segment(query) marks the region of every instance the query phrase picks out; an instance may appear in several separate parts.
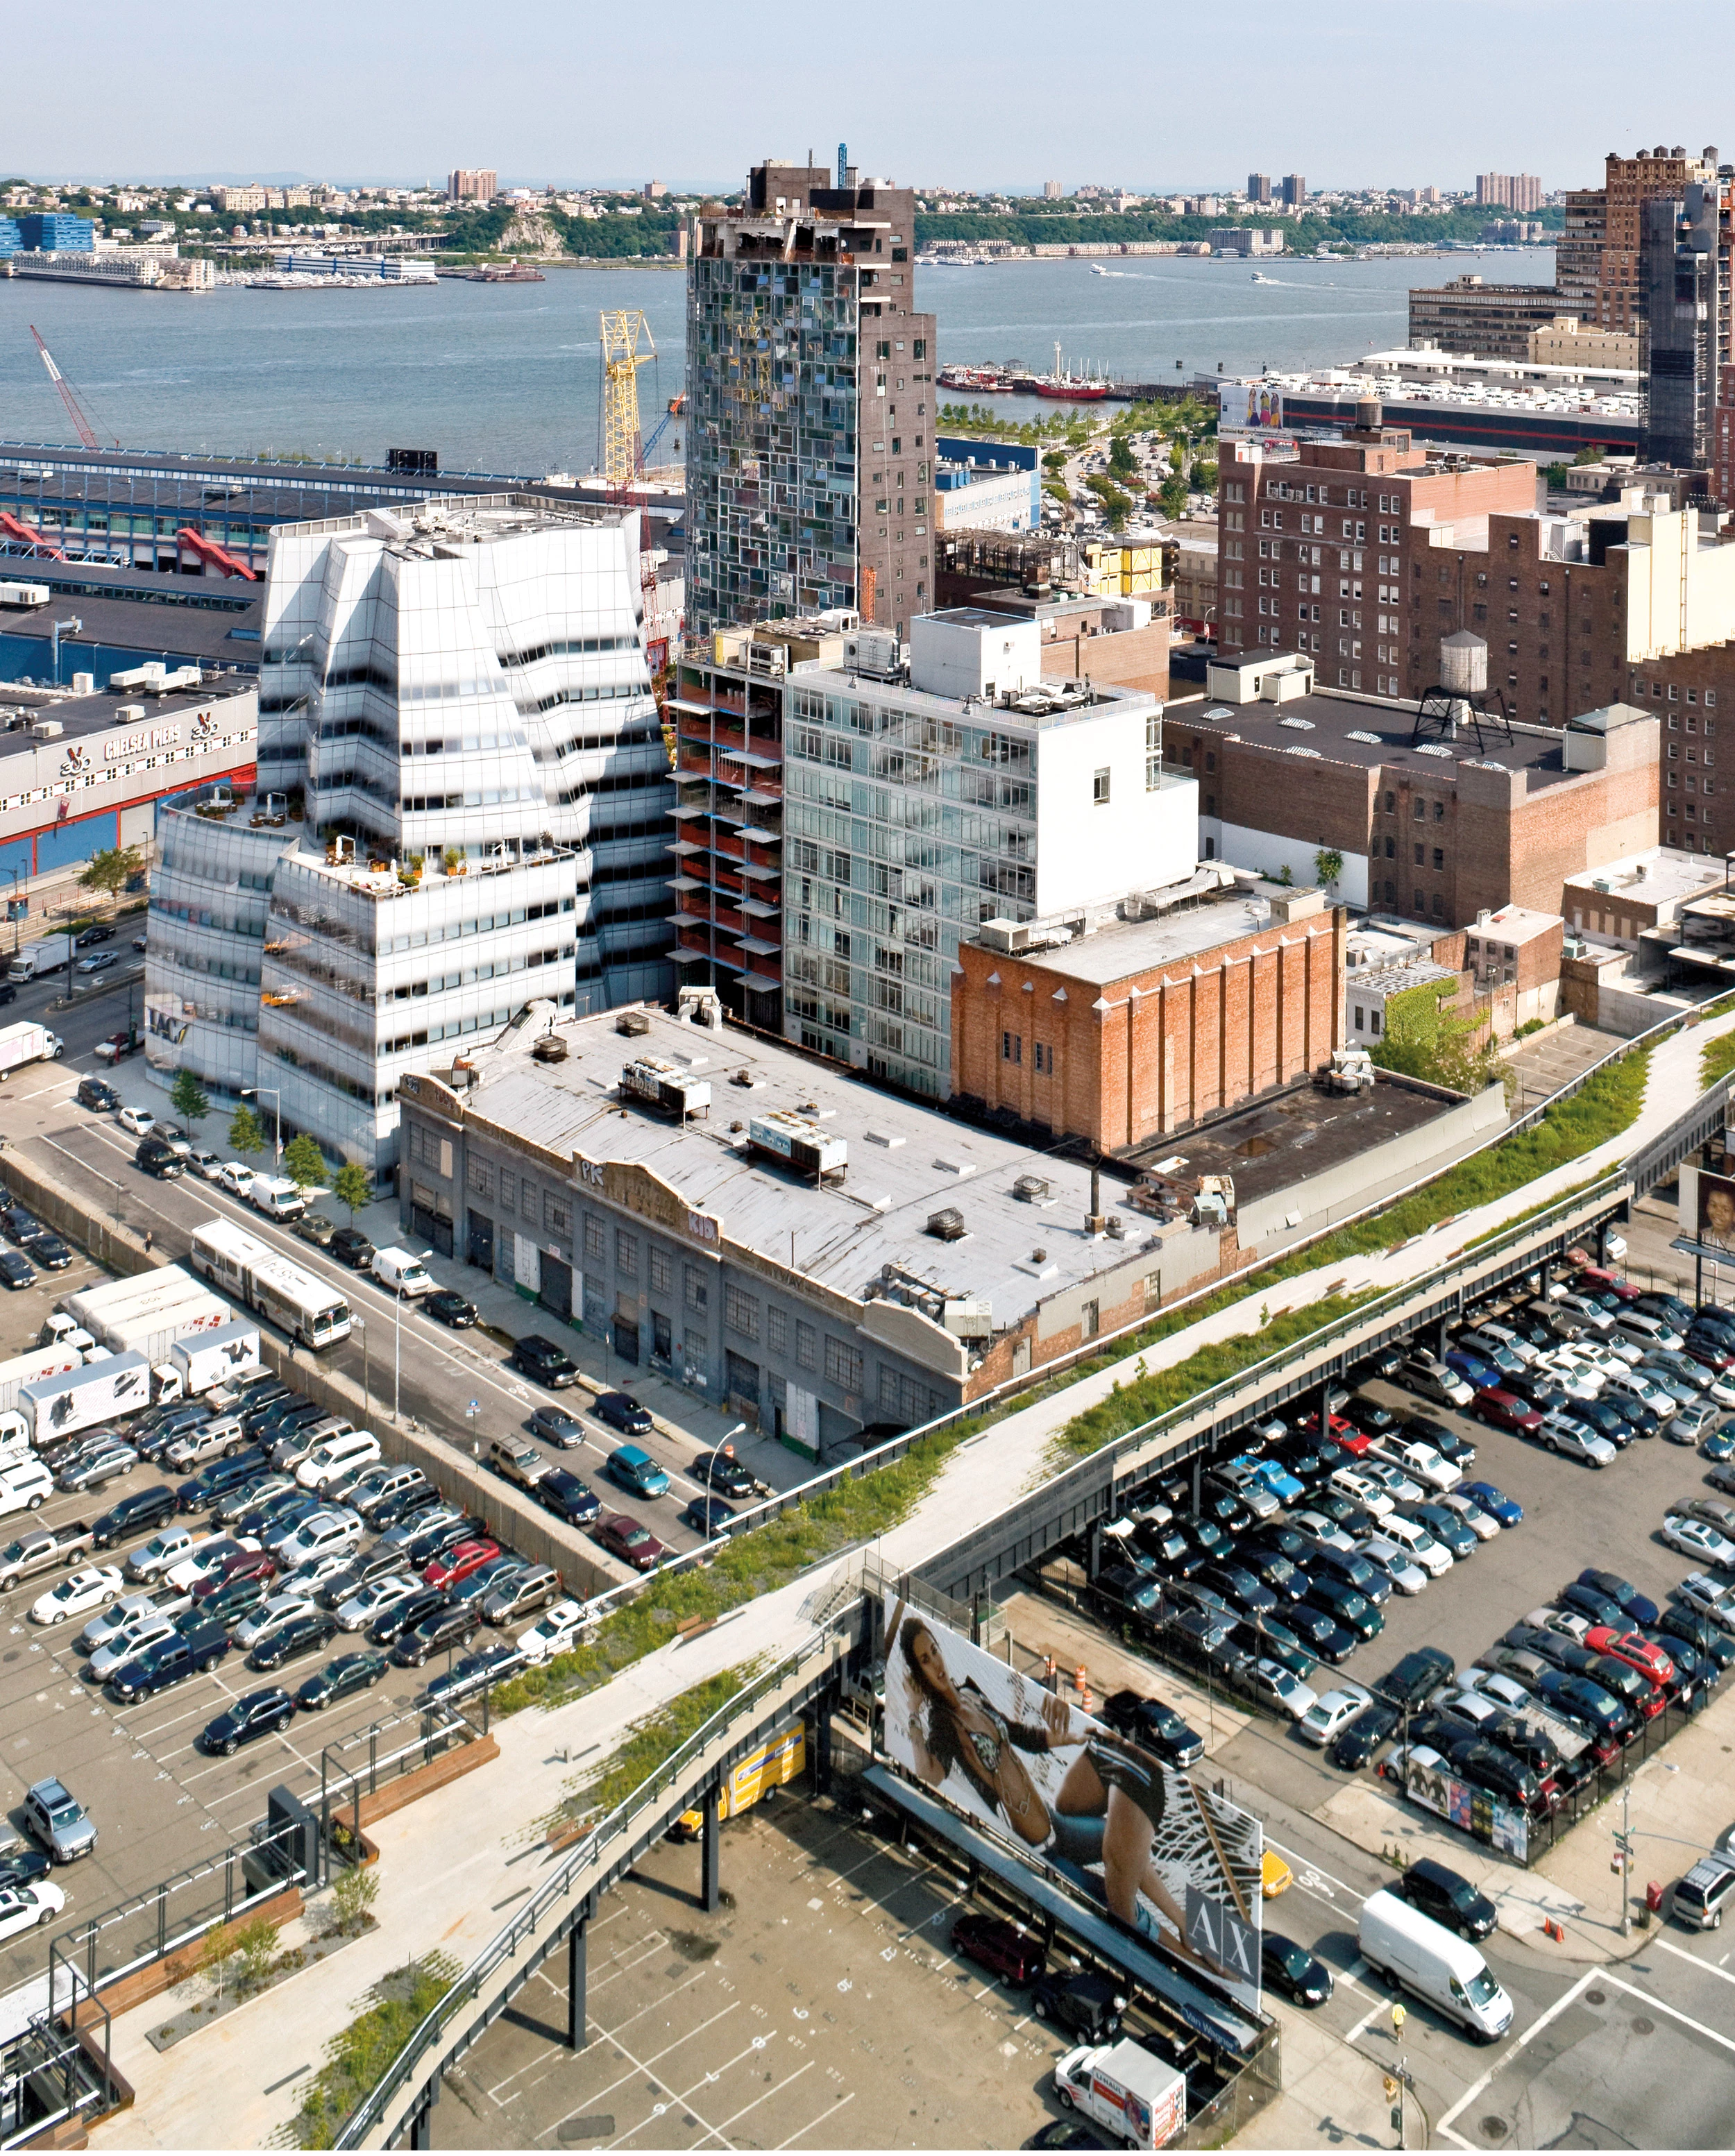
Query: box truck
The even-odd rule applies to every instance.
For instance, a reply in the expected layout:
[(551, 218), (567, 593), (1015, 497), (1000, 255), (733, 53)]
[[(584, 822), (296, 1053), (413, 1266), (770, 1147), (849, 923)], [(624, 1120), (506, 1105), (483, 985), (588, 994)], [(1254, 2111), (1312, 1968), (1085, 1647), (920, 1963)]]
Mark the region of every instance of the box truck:
[(239, 1380), (263, 1368), (259, 1329), (256, 1324), (239, 1320), (172, 1342), (167, 1363), (152, 1368), (152, 1397), (161, 1403), (212, 1394), (230, 1380)]
[(234, 1311), (196, 1278), (177, 1265), (128, 1281), (106, 1283), (63, 1296), (59, 1312), (116, 1353), (136, 1348), (155, 1363), (166, 1361), (174, 1340), (223, 1327), (234, 1321)]
[(9, 1075), (13, 1070), (38, 1060), (59, 1059), (64, 1048), (61, 1038), (40, 1024), (26, 1021), (0, 1028), (0, 1079)]
[(1381, 1889), (1363, 1902), (1358, 1930), (1360, 1951), (1375, 1974), (1423, 1998), (1483, 2041), (1491, 2041), (1506, 2032), (1514, 2017), (1512, 2002), (1476, 1948), (1389, 1891)]
[(70, 935), (63, 934), (24, 946), (13, 956), (8, 964), (7, 978), (15, 983), (23, 983), (52, 973), (64, 970), (69, 963), (73, 940)]
[(28, 1426), (18, 1404), (21, 1387), (28, 1383), (84, 1368), (83, 1356), (78, 1350), (52, 1347), (33, 1350), (0, 1364), (0, 1448), (18, 1435), (28, 1440)]
[(145, 1355), (133, 1350), (94, 1364), (27, 1383), (18, 1389), (18, 1406), (34, 1444), (133, 1414), (151, 1403), (151, 1368)]
[(1187, 2089), (1184, 2074), (1127, 2037), (1111, 2046), (1081, 2046), (1064, 2055), (1053, 2069), (1055, 2095), (1064, 2108), (1074, 2110), (1132, 2148), (1152, 2150), (1168, 2146), (1185, 2128)]

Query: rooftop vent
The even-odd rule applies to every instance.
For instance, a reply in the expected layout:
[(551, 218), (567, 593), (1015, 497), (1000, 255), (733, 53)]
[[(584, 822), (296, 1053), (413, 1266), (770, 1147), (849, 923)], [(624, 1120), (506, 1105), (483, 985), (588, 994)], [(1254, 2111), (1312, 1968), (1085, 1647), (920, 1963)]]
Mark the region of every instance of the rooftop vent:
[(1422, 743), (1416, 746), (1417, 753), (1445, 760), (1456, 761), (1455, 751), (1449, 746), (1444, 743)]
[(617, 1019), (617, 1034), (632, 1037), (641, 1037), (650, 1032), (650, 1019), (649, 1014), (642, 1011), (629, 1011), (624, 1014)]
[(1281, 727), (1300, 731), (1315, 731), (1314, 722), (1296, 716), (1288, 716), (1281, 719), (1278, 723)]
[(967, 1232), (963, 1215), (957, 1208), (944, 1208), (931, 1214), (926, 1223), (926, 1233), (937, 1240), (949, 1242), (962, 1239)]
[(1347, 735), (1345, 738), (1367, 745), (1384, 746), (1383, 737), (1369, 732), (1353, 729)]
[(568, 1045), (565, 1039), (557, 1034), (551, 1033), (542, 1036), (534, 1043), (531, 1052), (534, 1059), (542, 1064), (557, 1064), (566, 1060), (569, 1052)]
[(1025, 1203), (1034, 1204), (1045, 1200), (1050, 1194), (1050, 1183), (1049, 1179), (1032, 1174), (1023, 1174), (1017, 1178), (1013, 1187), (1013, 1194), (1015, 1199)]

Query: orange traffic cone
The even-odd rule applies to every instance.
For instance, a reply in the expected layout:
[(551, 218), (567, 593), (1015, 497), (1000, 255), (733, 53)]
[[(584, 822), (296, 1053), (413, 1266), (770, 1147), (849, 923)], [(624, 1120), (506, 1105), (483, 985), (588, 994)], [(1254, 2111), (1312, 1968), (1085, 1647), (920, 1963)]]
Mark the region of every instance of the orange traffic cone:
[(1075, 1668), (1075, 1682), (1079, 1704), (1083, 1710), (1088, 1712), (1092, 1711), (1094, 1704), (1085, 1664), (1081, 1663)]

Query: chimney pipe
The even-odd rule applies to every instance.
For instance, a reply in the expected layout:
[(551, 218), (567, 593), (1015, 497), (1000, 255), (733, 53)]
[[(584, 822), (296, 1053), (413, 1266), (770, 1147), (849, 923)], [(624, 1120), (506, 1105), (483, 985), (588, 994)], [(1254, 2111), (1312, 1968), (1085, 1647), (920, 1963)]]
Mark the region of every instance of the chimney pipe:
[(1095, 1235), (1102, 1234), (1106, 1229), (1106, 1219), (1101, 1212), (1100, 1202), (1100, 1169), (1093, 1165), (1091, 1173), (1091, 1209), (1085, 1223), (1087, 1233)]

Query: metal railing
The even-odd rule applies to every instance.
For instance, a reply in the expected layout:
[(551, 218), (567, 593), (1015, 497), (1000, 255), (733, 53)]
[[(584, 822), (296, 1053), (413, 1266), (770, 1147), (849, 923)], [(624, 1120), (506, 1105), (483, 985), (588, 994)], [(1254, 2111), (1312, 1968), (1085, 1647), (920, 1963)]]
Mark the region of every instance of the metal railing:
[(518, 1966), (529, 1954), (532, 1966), (562, 1935), (562, 1919), (608, 1881), (612, 1866), (624, 1870), (646, 1822), (684, 1807), (685, 1800), (716, 1777), (731, 1750), (747, 1743), (760, 1725), (817, 1691), (847, 1650), (844, 1611), (793, 1654), (759, 1674), (677, 1748), (599, 1823), (502, 1929), (483, 1947), (446, 1995), (431, 2010), (336, 2138), (337, 2148), (359, 2148), (369, 2134), (383, 2130), (387, 2142), (409, 2105), (397, 2101), (439, 2072), (493, 2017), (490, 2007), (514, 1992)]
[[(475, 1680), (483, 1697), (483, 1722), (480, 1728), (453, 1704), (410, 1710), (380, 1719), (364, 1729), (327, 1743), (320, 1753), (318, 1814), (323, 1847), (332, 1846), (334, 1829), (346, 1804), (352, 1810), (352, 1835), (359, 1842), (362, 1797), (377, 1795), (383, 1776), (388, 1783), (432, 1763), (451, 1749), (480, 1741), (487, 1732), (487, 1686), (523, 1668), (521, 1661), (490, 1679)], [(381, 1739), (408, 1725), (414, 1725), (415, 1733), (381, 1750)]]

